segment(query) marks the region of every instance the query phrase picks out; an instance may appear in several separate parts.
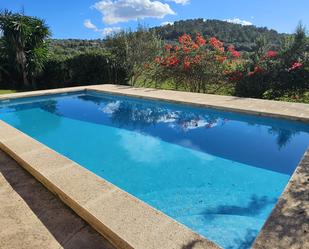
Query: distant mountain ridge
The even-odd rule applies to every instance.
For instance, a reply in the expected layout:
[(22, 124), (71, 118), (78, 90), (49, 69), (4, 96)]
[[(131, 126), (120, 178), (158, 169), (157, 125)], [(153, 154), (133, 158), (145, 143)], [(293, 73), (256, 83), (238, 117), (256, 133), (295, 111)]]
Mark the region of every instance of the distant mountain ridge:
[[(256, 41), (259, 37), (264, 36), (270, 48), (275, 49), (279, 46), (287, 35), (279, 33), (277, 31), (263, 27), (257, 27), (252, 25), (248, 26), (244, 26), (240, 24), (236, 24), (225, 21), (217, 20), (205, 20), (201, 18), (197, 19), (192, 19), (176, 21), (172, 24), (151, 28), (151, 30), (156, 30), (163, 40), (176, 41), (178, 37), (185, 33), (193, 35), (199, 32), (203, 34), (206, 37), (210, 37), (215, 36), (226, 44), (233, 44), (239, 51), (252, 51)], [(52, 52), (58, 55), (68, 56), (83, 52), (104, 48), (104, 39), (87, 40), (85, 39), (50, 39), (50, 43)]]
[(156, 30), (163, 39), (172, 41), (177, 39), (181, 35), (185, 33), (192, 35), (194, 35), (199, 32), (203, 34), (206, 37), (210, 37), (214, 36), (225, 43), (229, 44), (233, 44), (240, 50), (247, 51), (251, 51), (256, 41), (259, 37), (264, 36), (266, 40), (270, 47), (275, 48), (279, 46), (287, 35), (288, 34), (281, 34), (274, 30), (263, 27), (258, 27), (251, 25), (244, 26), (240, 24), (231, 23), (226, 21), (216, 20), (207, 20), (201, 18), (197, 19), (193, 19), (183, 20), (177, 21), (172, 24), (168, 24), (163, 26), (151, 28)]

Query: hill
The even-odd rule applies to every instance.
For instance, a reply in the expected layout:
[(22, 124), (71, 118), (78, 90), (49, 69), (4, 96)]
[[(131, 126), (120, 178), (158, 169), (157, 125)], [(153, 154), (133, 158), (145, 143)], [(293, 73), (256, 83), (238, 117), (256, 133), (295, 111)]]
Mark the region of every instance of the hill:
[(93, 51), (100, 49), (104, 49), (104, 40), (100, 39), (91, 40), (79, 39), (49, 39), (48, 41), (52, 56), (56, 56), (58, 58), (63, 58), (77, 55), (81, 53)]
[(200, 18), (200, 19), (183, 20), (174, 22), (174, 24), (169, 24), (162, 26), (154, 28), (163, 39), (168, 40), (174, 40), (178, 37), (184, 33), (194, 35), (199, 32), (203, 34), (206, 37), (210, 37), (214, 36), (225, 43), (230, 44), (234, 44), (238, 50), (247, 51), (251, 51), (257, 39), (262, 36), (264, 37), (271, 48), (275, 48), (279, 46), (282, 42), (286, 34), (281, 34), (274, 30), (271, 30), (265, 27), (257, 27), (252, 25), (246, 26), (241, 25), (219, 20), (205, 20)]
[[(257, 39), (262, 36), (265, 37), (266, 41), (269, 45), (270, 49), (275, 49), (280, 46), (286, 34), (281, 34), (274, 30), (271, 30), (264, 27), (246, 26), (241, 25), (218, 20), (190, 19), (192, 20), (185, 20), (177, 21), (173, 24), (151, 28), (157, 31), (158, 34), (165, 40), (175, 41), (178, 37), (184, 33), (194, 35), (199, 32), (203, 34), (206, 37), (210, 37), (215, 36), (226, 44), (233, 44), (238, 50), (251, 52)], [(71, 56), (80, 53), (104, 48), (104, 40), (102, 39), (91, 40), (75, 39), (49, 39), (52, 54), (61, 57)]]

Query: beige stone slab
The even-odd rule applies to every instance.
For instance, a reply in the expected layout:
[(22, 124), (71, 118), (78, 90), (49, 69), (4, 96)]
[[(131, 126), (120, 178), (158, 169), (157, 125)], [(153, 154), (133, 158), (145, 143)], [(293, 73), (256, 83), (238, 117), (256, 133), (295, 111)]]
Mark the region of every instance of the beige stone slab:
[(84, 221), (52, 194), (34, 178), (24, 170), (11, 158), (0, 150), (0, 249), (58, 249), (62, 248), (67, 249), (114, 249), (102, 236), (95, 231)]
[[(81, 217), (90, 224), (113, 244), (118, 248), (155, 249), (181, 249), (190, 248), (194, 249), (203, 248), (220, 248), (212, 242), (195, 233), (188, 228), (136, 198), (61, 155), (38, 142), (2, 121), (0, 121), (0, 148), (10, 155), (22, 166), (51, 191), (58, 196)], [(11, 134), (12, 138), (3, 135), (6, 134)]]
[(42, 96), (54, 94), (68, 93), (71, 92), (79, 91), (83, 91), (87, 88), (84, 86), (80, 86), (76, 87), (71, 87), (54, 89), (46, 90), (39, 90), (33, 91), (21, 92), (5, 94), (1, 94), (0, 97), (0, 101), (3, 100), (4, 100), (29, 97)]

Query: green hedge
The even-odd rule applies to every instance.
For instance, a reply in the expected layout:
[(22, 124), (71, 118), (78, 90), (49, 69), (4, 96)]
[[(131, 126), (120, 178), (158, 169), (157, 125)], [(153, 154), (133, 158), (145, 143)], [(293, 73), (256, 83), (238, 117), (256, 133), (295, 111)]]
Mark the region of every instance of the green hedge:
[[(53, 57), (48, 59), (44, 66), (43, 72), (33, 80), (37, 89), (42, 89), (66, 87), (83, 85), (102, 84), (126, 84), (127, 80), (127, 73), (125, 69), (120, 66), (107, 54), (95, 52), (89, 52), (83, 53), (74, 56), (61, 58)], [(5, 89), (17, 89), (21, 87), (15, 79), (10, 79), (7, 74), (0, 71), (0, 88)]]
[(99, 53), (83, 53), (72, 57), (64, 58), (53, 58), (48, 60), (44, 67), (44, 71), (38, 78), (36, 81), (37, 88), (53, 88), (75, 86), (81, 85), (102, 84), (112, 83), (115, 84), (126, 84), (127, 75), (125, 70), (117, 65), (114, 60), (107, 55)]

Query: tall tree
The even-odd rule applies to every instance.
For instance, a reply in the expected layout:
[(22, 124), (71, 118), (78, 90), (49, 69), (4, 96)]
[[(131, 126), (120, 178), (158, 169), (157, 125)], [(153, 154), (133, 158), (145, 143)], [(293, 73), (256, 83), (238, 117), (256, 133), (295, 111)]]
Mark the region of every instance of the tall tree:
[(154, 60), (155, 57), (162, 46), (162, 41), (157, 34), (155, 30), (149, 30), (143, 26), (139, 26), (136, 32), (128, 31), (124, 31), (120, 33), (115, 34), (107, 39), (106, 44), (107, 47), (110, 52), (115, 55), (117, 61), (119, 61), (122, 65), (122, 67), (126, 68), (129, 79), (130, 85), (135, 85), (138, 80), (142, 76), (145, 69), (145, 64), (146, 64)]
[(22, 14), (9, 12), (10, 11), (4, 11), (0, 13), (0, 29), (2, 34), (1, 43), (1, 53), (7, 62), (7, 70), (12, 78), (17, 75), (16, 81), (19, 83), (21, 82), (23, 87), (34, 87), (33, 80), (34, 76), (42, 70), (45, 61), (47, 57), (47, 47), (44, 40), (49, 37), (50, 33), (49, 29), (43, 20), (37, 18), (26, 16)]

